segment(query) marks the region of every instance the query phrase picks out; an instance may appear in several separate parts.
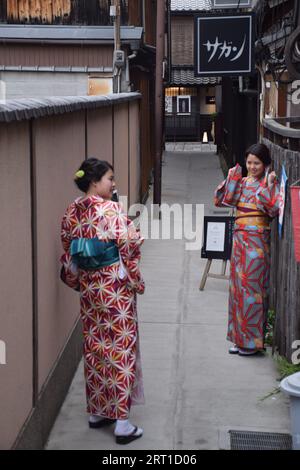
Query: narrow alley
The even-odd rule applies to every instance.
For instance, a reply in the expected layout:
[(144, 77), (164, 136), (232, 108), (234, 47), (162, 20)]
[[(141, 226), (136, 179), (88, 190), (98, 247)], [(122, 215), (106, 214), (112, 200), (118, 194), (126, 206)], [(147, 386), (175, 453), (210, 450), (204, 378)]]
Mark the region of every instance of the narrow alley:
[[(38, 0), (1, 0), (0, 7), (0, 157), (1, 242), (0, 297), (0, 450), (88, 450), (123, 452), (169, 450), (172, 455), (197, 450), (300, 450), (300, 371), (300, 1), (290, 0)], [(146, 404), (131, 406), (144, 395), (140, 386), (140, 351)], [(135, 228), (139, 223), (145, 243)]]
[[(146, 405), (133, 407), (131, 415), (132, 422), (144, 428), (144, 436), (128, 445), (127, 449), (230, 449), (228, 430), (262, 431), (290, 433), (288, 399), (280, 393), (263, 400), (278, 385), (276, 368), (273, 360), (269, 354), (250, 357), (233, 356), (228, 354), (229, 344), (226, 340), (228, 281), (208, 278), (204, 292), (198, 291), (206, 260), (200, 258), (200, 251), (185, 251), (185, 240), (171, 240), (146, 240), (143, 249), (142, 270), (146, 283), (145, 295), (138, 298), (138, 310), (140, 329), (140, 336)], [(199, 144), (176, 145), (169, 143), (165, 155), (163, 170), (163, 202), (184, 204), (191, 203), (205, 204), (205, 214), (212, 215), (221, 210), (213, 207), (213, 190), (223, 177), (218, 157), (214, 151), (214, 146)], [(46, 449), (120, 449), (113, 438), (113, 427), (104, 429), (89, 429), (85, 407), (85, 392), (82, 361), (50, 435)], [(218, 273), (221, 268), (220, 262), (213, 261), (213, 270)]]

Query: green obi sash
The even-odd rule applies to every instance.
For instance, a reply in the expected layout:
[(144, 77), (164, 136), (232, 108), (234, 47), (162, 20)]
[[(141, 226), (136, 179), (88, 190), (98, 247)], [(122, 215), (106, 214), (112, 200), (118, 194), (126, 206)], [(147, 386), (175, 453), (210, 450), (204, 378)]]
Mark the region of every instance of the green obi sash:
[(95, 270), (113, 264), (119, 260), (119, 251), (114, 241), (108, 242), (101, 241), (97, 238), (78, 238), (71, 241), (70, 253), (73, 261), (80, 269), (89, 270)]

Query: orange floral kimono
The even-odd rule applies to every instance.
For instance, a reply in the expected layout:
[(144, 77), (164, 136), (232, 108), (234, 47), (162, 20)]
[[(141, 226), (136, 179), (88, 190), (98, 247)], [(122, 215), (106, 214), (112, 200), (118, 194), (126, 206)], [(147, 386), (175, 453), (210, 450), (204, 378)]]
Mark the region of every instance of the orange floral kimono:
[[(119, 203), (104, 200), (97, 196), (76, 199), (68, 208), (62, 220), (61, 236), (64, 252), (61, 259), (65, 272), (65, 282), (74, 289), (79, 287), (80, 295), (81, 318), (83, 323), (84, 345), (84, 366), (86, 385), (87, 413), (113, 419), (127, 419), (132, 404), (140, 404), (144, 402), (140, 356), (139, 351), (138, 323), (136, 305), (136, 294), (144, 293), (144, 282), (139, 271), (140, 249), (143, 240), (131, 221), (124, 214)], [(119, 251), (119, 261), (97, 270), (88, 270), (78, 269), (71, 259), (70, 250), (72, 239), (87, 238), (98, 238), (103, 241), (114, 241)]]

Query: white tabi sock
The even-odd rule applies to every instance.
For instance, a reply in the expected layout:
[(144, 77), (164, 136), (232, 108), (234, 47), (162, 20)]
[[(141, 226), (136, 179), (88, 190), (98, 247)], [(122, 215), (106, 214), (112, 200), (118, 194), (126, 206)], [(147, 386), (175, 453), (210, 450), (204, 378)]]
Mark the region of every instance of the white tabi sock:
[[(117, 436), (125, 436), (129, 435), (133, 433), (135, 429), (135, 426), (132, 425), (128, 419), (126, 420), (117, 420), (117, 421), (114, 433)], [(141, 428), (137, 428), (135, 435), (141, 435), (143, 434), (143, 430)]]
[(94, 423), (96, 423), (102, 421), (104, 418), (100, 416), (96, 415), (90, 415), (89, 420), (89, 422)]

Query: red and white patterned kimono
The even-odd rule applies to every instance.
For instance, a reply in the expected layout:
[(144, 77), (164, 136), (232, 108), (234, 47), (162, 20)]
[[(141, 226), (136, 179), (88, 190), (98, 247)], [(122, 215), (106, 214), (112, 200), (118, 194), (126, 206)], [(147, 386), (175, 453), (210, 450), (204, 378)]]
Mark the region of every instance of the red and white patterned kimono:
[[(140, 248), (143, 240), (133, 224), (122, 211), (120, 204), (95, 196), (86, 198), (78, 198), (68, 208), (63, 218), (61, 235), (64, 252), (61, 261), (65, 269), (66, 281), (71, 288), (80, 287), (80, 303), (84, 337), (84, 364), (88, 413), (112, 419), (127, 419), (131, 405), (144, 403), (139, 346), (137, 313), (136, 308), (136, 293), (143, 294), (144, 284), (139, 270)], [(94, 271), (77, 269), (72, 262), (70, 251), (71, 240), (78, 238), (98, 238), (104, 241), (114, 240), (118, 248), (121, 261)]]
[(228, 178), (218, 186), (215, 193), (215, 205), (236, 207), (236, 213), (230, 271), (228, 339), (239, 347), (250, 349), (262, 349), (264, 345), (265, 326), (268, 307), (268, 301), (270, 261), (270, 220), (278, 214), (280, 201), (279, 186), (276, 181), (269, 187), (264, 177), (259, 179), (250, 177), (242, 178), (241, 166), (237, 165), (229, 171)]

